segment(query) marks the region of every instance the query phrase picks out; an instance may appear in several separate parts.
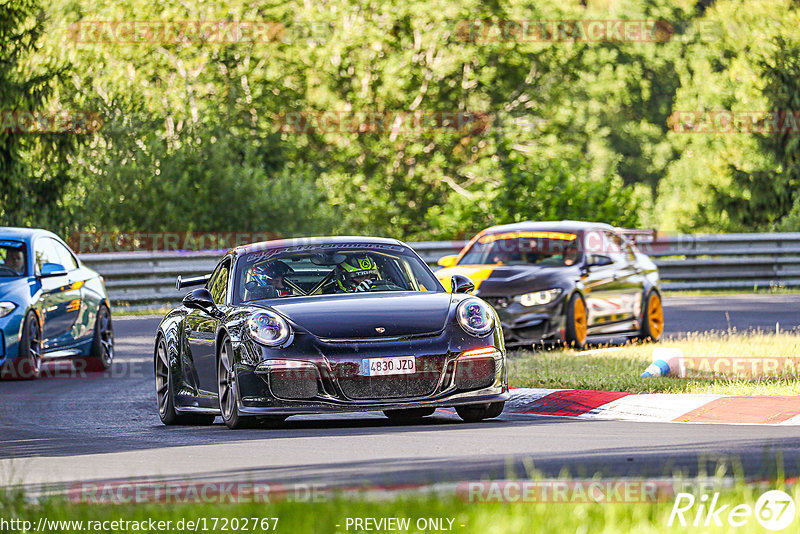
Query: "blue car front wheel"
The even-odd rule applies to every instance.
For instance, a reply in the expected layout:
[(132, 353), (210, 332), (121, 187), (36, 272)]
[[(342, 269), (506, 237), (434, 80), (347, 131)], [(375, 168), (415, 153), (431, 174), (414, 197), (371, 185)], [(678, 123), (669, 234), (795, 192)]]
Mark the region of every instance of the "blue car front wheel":
[(31, 380), (39, 377), (41, 367), (42, 343), (41, 328), (35, 312), (28, 312), (24, 319), (23, 327), (18, 347), (18, 355), (5, 363), (0, 371), (1, 379), (20, 380)]

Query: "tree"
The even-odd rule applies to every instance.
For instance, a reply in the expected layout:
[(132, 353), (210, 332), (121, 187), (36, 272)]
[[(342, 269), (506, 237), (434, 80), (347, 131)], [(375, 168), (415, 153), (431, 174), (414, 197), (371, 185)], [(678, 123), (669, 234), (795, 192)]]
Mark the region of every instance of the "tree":
[[(670, 165), (667, 177), (661, 184), (659, 210), (662, 227), (686, 231), (769, 231), (777, 229), (797, 229), (799, 219), (791, 213), (799, 213), (800, 163), (798, 159), (798, 128), (792, 128), (800, 102), (800, 66), (798, 62), (800, 14), (797, 4), (781, 0), (769, 0), (748, 3), (744, 10), (740, 2), (720, 0), (705, 8), (703, 22), (709, 33), (689, 46), (687, 57), (680, 67), (681, 84), (673, 109), (682, 112), (695, 112), (699, 114), (692, 127), (702, 131), (698, 133), (677, 133), (669, 134), (681, 157)], [(747, 128), (726, 129), (713, 121), (719, 112), (731, 112), (743, 118), (754, 112), (752, 117), (768, 124), (773, 113), (791, 120), (787, 123), (780, 119), (778, 131), (747, 132)], [(786, 123), (790, 127), (785, 131), (779, 131)]]
[(44, 225), (62, 222), (68, 217), (59, 208), (68, 185), (66, 158), (76, 144), (76, 134), (69, 132), (53, 131), (55, 122), (43, 127), (34, 125), (33, 119), (71, 116), (71, 111), (48, 108), (54, 87), (69, 69), (64, 62), (34, 55), (47, 28), (44, 13), (37, 0), (8, 0), (0, 11), (0, 111), (2, 118), (0, 125), (0, 225)]

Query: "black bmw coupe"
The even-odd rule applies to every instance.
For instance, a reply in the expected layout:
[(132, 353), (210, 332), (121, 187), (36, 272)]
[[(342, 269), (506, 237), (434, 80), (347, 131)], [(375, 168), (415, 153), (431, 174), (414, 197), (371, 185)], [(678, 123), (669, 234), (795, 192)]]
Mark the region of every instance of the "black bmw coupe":
[(430, 415), (438, 408), (453, 406), (462, 419), (472, 422), (499, 416), (508, 397), (506, 358), (500, 322), (492, 307), (468, 293), (475, 288), (468, 278), (456, 274), (450, 281), (455, 291), (449, 294), (418, 255), (405, 244), (396, 240), (358, 237), (339, 237), (272, 241), (237, 247), (225, 254), (210, 275), (178, 279), (177, 287), (200, 286), (185, 295), (182, 305), (168, 312), (157, 329), (154, 357), (155, 380), (160, 418), (164, 424), (211, 424), (218, 415), (232, 429), (299, 414), (381, 410), (388, 418), (406, 422)]
[(642, 340), (658, 341), (665, 330), (658, 267), (626, 237), (642, 231), (618, 229), (606, 224), (574, 221), (526, 222), (488, 228), (476, 235), (459, 254), (442, 258), (438, 262), (445, 268), (435, 272), (446, 287), (455, 274), (467, 276), (477, 285), (476, 294), (492, 305), (498, 312), (508, 345), (527, 345), (557, 341), (579, 348), (586, 346), (588, 335), (626, 336)]

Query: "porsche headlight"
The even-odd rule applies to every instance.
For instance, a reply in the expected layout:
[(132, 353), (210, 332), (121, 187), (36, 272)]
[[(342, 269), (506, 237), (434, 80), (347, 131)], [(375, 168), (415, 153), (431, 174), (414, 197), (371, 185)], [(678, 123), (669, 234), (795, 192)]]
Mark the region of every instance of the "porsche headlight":
[(494, 327), (494, 314), (487, 304), (475, 299), (467, 299), (459, 304), (456, 313), (459, 323), (464, 331), (471, 335), (478, 337), (486, 336)]
[(247, 322), (247, 330), (250, 336), (260, 344), (271, 347), (276, 347), (284, 345), (290, 338), (292, 333), (289, 325), (281, 316), (275, 313), (267, 311), (260, 311), (252, 315)]
[(524, 306), (529, 307), (531, 306), (548, 304), (557, 298), (561, 294), (562, 290), (559, 288), (552, 289), (524, 294), (519, 297), (519, 302)]
[(17, 306), (12, 302), (6, 301), (2, 301), (0, 304), (0, 317), (4, 317), (11, 313)]

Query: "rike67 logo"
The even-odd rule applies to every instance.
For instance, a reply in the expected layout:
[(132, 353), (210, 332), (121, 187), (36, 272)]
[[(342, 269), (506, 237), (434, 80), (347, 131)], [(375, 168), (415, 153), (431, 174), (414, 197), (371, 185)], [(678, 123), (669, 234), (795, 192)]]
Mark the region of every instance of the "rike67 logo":
[(668, 526), (673, 526), (676, 520), (682, 526), (707, 527), (714, 526), (721, 527), (725, 523), (732, 527), (741, 527), (746, 525), (754, 518), (764, 528), (771, 531), (780, 531), (785, 529), (793, 523), (796, 513), (796, 506), (792, 497), (784, 491), (776, 490), (770, 490), (761, 495), (753, 507), (747, 504), (719, 504), (720, 493), (715, 493), (710, 498), (708, 494), (703, 494), (698, 498), (690, 493), (678, 493), (668, 520)]

